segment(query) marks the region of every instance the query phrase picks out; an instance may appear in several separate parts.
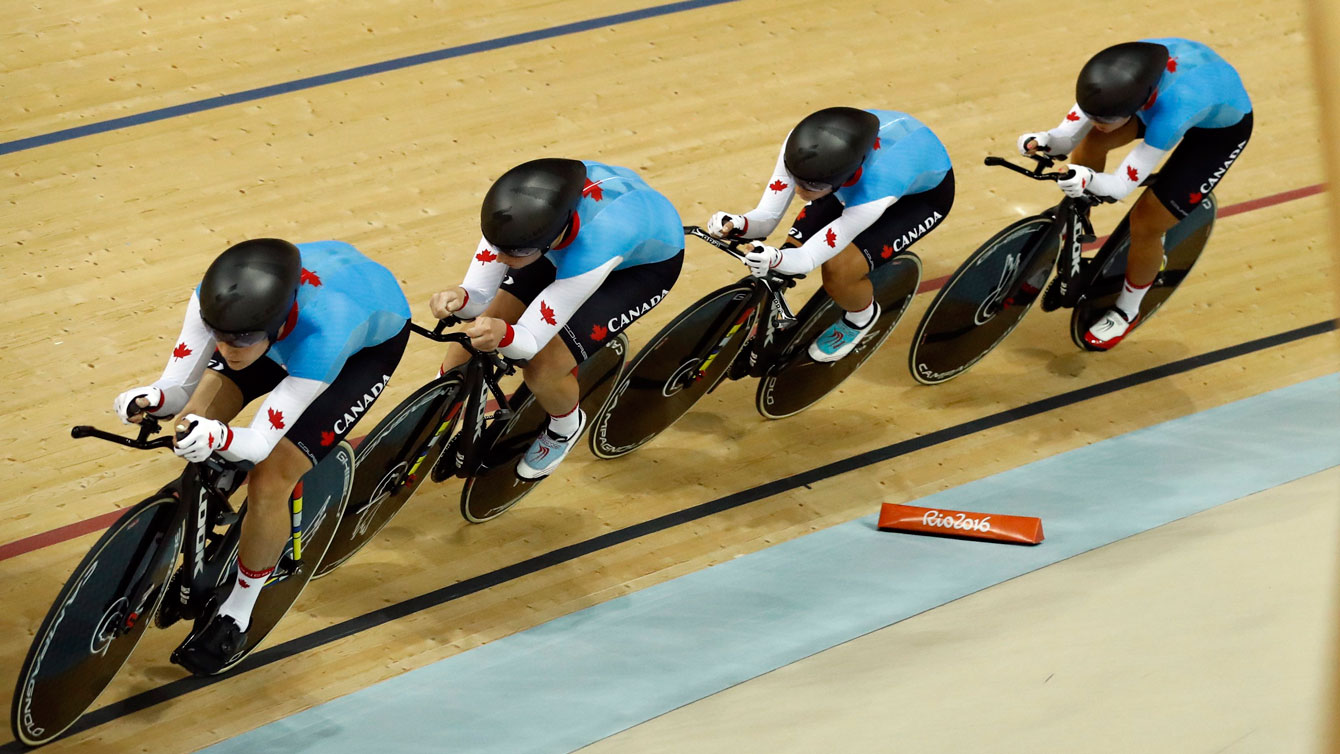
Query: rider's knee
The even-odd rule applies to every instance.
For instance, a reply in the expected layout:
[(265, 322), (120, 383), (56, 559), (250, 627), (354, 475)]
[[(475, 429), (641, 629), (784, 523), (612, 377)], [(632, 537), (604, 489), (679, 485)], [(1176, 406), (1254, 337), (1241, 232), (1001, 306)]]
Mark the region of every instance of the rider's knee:
[(531, 359), (523, 370), (525, 381), (546, 383), (555, 381), (570, 373), (576, 365), (575, 360), (560, 339), (556, 338)]
[(260, 462), (247, 476), (248, 504), (253, 510), (268, 512), (285, 504), (290, 496), (298, 479), (302, 474), (293, 475), (296, 470), (284, 468), (280, 460), (272, 457)]
[(1159, 237), (1176, 223), (1176, 219), (1162, 204), (1152, 191), (1146, 191), (1135, 204), (1131, 211), (1129, 220), (1130, 230), (1132, 238)]

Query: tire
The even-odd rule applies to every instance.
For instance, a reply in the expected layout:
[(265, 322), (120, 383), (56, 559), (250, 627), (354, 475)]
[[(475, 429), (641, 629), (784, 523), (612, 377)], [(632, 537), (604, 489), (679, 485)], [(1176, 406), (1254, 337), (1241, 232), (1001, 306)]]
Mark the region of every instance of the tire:
[[(1164, 239), (1165, 258), (1164, 265), (1141, 302), (1139, 319), (1127, 333), (1127, 337), (1157, 312), (1190, 273), (1209, 240), (1217, 212), (1217, 201), (1211, 193), (1185, 218), (1167, 232)], [(1073, 310), (1070, 327), (1072, 340), (1080, 349), (1093, 350), (1084, 341), (1083, 336), (1096, 320), (1114, 305), (1122, 287), (1129, 247), (1129, 233), (1128, 218), (1124, 218), (1097, 256), (1100, 266), (1085, 289), (1084, 297)]]
[(882, 312), (877, 324), (854, 350), (842, 359), (832, 362), (816, 362), (807, 355), (810, 343), (843, 315), (842, 311), (820, 287), (797, 316), (798, 323), (778, 352), (775, 362), (761, 379), (756, 392), (756, 409), (764, 418), (779, 419), (796, 414), (817, 402), (839, 386), (877, 351), (893, 331), (915, 295), (921, 276), (921, 261), (914, 253), (904, 253), (875, 269), (870, 276)]
[[(757, 316), (754, 287), (746, 283), (737, 283), (717, 290), (699, 300), (663, 327), (633, 359), (608, 402), (598, 414), (592, 417), (588, 444), (594, 456), (603, 459), (614, 459), (627, 454), (647, 443), (675, 422), (726, 377), (728, 368), (747, 342)], [(699, 361), (694, 355), (705, 339), (722, 344), (700, 377), (692, 378), (699, 370)]]
[(329, 548), (312, 578), (317, 579), (329, 573), (352, 557), (381, 531), (407, 502), (427, 476), (443, 451), (459, 416), (459, 410), (450, 409), (436, 422), (442, 406), (461, 406), (456, 400), (463, 386), (458, 371), (449, 378), (428, 383), (404, 400), (373, 428), (355, 451), (354, 480), (348, 503), (335, 531)]
[(939, 384), (961, 374), (988, 354), (1011, 333), (1039, 296), (1059, 253), (1059, 237), (1052, 232), (1054, 219), (1039, 215), (1018, 221), (999, 232), (970, 255), (937, 294), (923, 317), (913, 338), (908, 366), (914, 379), (924, 385)]
[[(19, 673), (11, 711), (11, 726), (17, 740), (30, 747), (45, 744), (63, 733), (87, 710), (118, 672), (142, 636), (166, 591), (164, 587), (180, 550), (185, 526), (177, 516), (181, 505), (176, 497), (166, 493), (145, 500), (130, 509), (100, 537), (69, 578), (40, 626)], [(132, 583), (144, 569), (149, 569), (152, 588), (143, 604), (133, 607), (124, 597), (108, 603), (122, 589), (121, 582)], [(108, 628), (121, 623), (133, 611), (139, 616), (130, 630), (116, 637)]]
[[(494, 425), (486, 429), (481, 441), (480, 455), (483, 460), (483, 467), (468, 478), (462, 490), (460, 507), (462, 518), (471, 523), (482, 523), (497, 517), (511, 508), (545, 479), (525, 480), (516, 475), (516, 463), (543, 429), (549, 416), (523, 385), (512, 397), (513, 414), (504, 426)], [(590, 417), (600, 412), (608, 400), (621, 375), (628, 346), (627, 336), (620, 333), (578, 367), (581, 410)]]

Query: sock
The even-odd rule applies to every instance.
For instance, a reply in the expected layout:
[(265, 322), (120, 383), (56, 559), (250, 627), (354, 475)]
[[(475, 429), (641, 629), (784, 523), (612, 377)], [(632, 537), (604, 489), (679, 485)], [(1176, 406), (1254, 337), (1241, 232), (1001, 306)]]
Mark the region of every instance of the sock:
[(1128, 320), (1133, 321), (1139, 313), (1140, 304), (1146, 293), (1150, 290), (1153, 280), (1141, 287), (1134, 286), (1127, 276), (1124, 281), (1122, 290), (1116, 302), (1116, 306), (1127, 316)]
[(847, 322), (858, 328), (863, 328), (869, 324), (875, 313), (875, 303), (872, 297), (871, 302), (864, 308), (858, 311), (852, 312), (847, 312), (844, 316)]
[(232, 591), (219, 610), (219, 614), (231, 617), (236, 621), (240, 629), (244, 631), (248, 628), (252, 611), (261, 590), (267, 579), (274, 571), (274, 567), (261, 571), (255, 571), (246, 567), (239, 559), (238, 564), (237, 581)]
[(580, 415), (576, 404), (570, 411), (560, 416), (550, 415), (550, 419), (549, 428), (554, 434), (565, 438), (569, 438), (577, 432), (580, 426)]

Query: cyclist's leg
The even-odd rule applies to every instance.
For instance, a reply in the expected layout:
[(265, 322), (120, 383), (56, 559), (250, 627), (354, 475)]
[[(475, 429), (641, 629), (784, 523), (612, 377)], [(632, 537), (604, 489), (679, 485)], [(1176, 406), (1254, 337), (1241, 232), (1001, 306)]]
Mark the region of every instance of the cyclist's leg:
[(1106, 158), (1109, 151), (1125, 145), (1143, 136), (1144, 124), (1136, 117), (1131, 117), (1122, 125), (1109, 131), (1102, 130), (1099, 124), (1095, 124), (1072, 151), (1068, 163), (1084, 166), (1099, 172), (1105, 171)]
[[(514, 324), (524, 312), (527, 304), (504, 287), (496, 295), (480, 316), (501, 319), (509, 323)], [(467, 350), (457, 343), (448, 343), (440, 369), (440, 373), (444, 374), (448, 371), (467, 362), (470, 358)]]
[(244, 397), (243, 392), (231, 378), (211, 369), (205, 369), (195, 390), (179, 414), (181, 416), (194, 414), (226, 422), (231, 421), (248, 401)]

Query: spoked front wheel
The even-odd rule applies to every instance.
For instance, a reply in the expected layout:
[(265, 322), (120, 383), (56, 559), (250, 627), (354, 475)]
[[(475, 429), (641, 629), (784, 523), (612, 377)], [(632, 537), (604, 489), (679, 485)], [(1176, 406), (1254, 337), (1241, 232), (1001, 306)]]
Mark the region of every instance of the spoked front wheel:
[[(138, 503), (112, 525), (88, 552), (61, 591), (37, 632), (21, 669), (12, 704), (11, 723), (15, 738), (30, 747), (48, 743), (72, 725), (112, 680), (139, 641), (165, 593), (164, 586), (182, 543), (184, 526), (175, 516), (180, 502), (169, 493)], [(135, 584), (141, 586), (137, 594), (129, 592)]]
[[(482, 468), (468, 478), (461, 493), (461, 514), (470, 523), (480, 523), (496, 518), (516, 504), (543, 480), (524, 480), (516, 475), (516, 464), (548, 422), (548, 415), (523, 385), (510, 399), (514, 412), (505, 423), (497, 423), (487, 428), (481, 440)], [(598, 415), (608, 400), (621, 375), (628, 347), (627, 337), (621, 333), (578, 366), (579, 406), (588, 417)]]
[(778, 419), (793, 415), (809, 407), (835, 389), (875, 353), (892, 332), (906, 310), (917, 290), (921, 275), (921, 261), (915, 254), (904, 253), (872, 271), (870, 277), (882, 313), (875, 326), (849, 354), (835, 362), (816, 362), (808, 356), (809, 344), (841, 317), (843, 312), (822, 289), (818, 290), (797, 316), (798, 321), (774, 364), (760, 381), (756, 395), (756, 408), (765, 418)]
[(1010, 334), (1040, 295), (1059, 252), (1059, 235), (1053, 232), (1054, 219), (1043, 216), (1034, 216), (1018, 221), (998, 233), (975, 251), (955, 272), (937, 294), (918, 326), (909, 356), (909, 368), (916, 382), (927, 385), (939, 384), (961, 374), (988, 354)]
[(725, 377), (729, 367), (746, 343), (757, 314), (757, 307), (749, 305), (753, 287), (738, 283), (712, 292), (695, 303), (664, 327), (634, 358), (604, 409), (592, 419), (589, 442), (592, 453), (598, 458), (611, 459), (626, 455), (651, 440), (676, 421)]
[[(1212, 231), (1217, 211), (1217, 200), (1210, 194), (1185, 218), (1164, 235), (1164, 265), (1141, 302), (1139, 319), (1127, 334), (1142, 325), (1163, 305), (1187, 276), (1203, 251)], [(1128, 216), (1111, 235), (1108, 242), (1113, 248), (1104, 247), (1095, 258), (1103, 260), (1100, 268), (1086, 288), (1084, 298), (1074, 308), (1071, 319), (1071, 339), (1080, 349), (1093, 350), (1084, 342), (1084, 333), (1115, 303), (1123, 284), (1130, 242)]]

